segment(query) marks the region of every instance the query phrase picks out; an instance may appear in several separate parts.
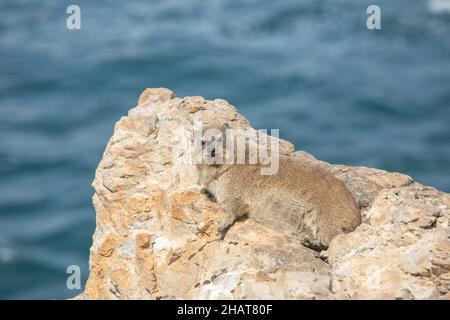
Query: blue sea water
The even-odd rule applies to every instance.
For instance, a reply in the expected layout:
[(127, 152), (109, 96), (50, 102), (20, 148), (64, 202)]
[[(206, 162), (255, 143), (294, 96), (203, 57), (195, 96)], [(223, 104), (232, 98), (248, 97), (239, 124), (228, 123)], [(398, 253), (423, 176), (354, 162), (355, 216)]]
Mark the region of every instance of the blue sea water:
[[(410, 174), (418, 181), (450, 192), (450, 12), (444, 10), (446, 0), (387, 0), (376, 0), (381, 9), (381, 30), (367, 30), (367, 7), (373, 1), (357, 0), (238, 0), (70, 1), (47, 1), (18, 0), (0, 2), (0, 299), (69, 298), (81, 292), (66, 288), (67, 265), (81, 266), (83, 284), (87, 278), (89, 251), (95, 226), (95, 214), (91, 201), (94, 172), (116, 121), (134, 105), (140, 92), (147, 87), (169, 87), (179, 96), (192, 95), (228, 99), (257, 128), (279, 128), (281, 137), (294, 142), (296, 147), (329, 162), (375, 167)], [(66, 7), (75, 3), (81, 7), (81, 30), (67, 30), (66, 25)]]

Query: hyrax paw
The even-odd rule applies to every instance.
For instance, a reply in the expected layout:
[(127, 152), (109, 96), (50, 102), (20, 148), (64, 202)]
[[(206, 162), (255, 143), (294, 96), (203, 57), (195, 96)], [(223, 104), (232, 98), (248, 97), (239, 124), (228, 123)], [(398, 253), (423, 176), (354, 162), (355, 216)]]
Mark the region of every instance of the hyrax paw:
[(234, 221), (227, 220), (229, 221), (224, 221), (220, 223), (219, 224), (218, 228), (218, 232), (224, 234), (230, 227), (232, 225)]
[(219, 224), (218, 228), (218, 232), (221, 233), (225, 232), (230, 226), (230, 224), (228, 223), (222, 223), (220, 224)]

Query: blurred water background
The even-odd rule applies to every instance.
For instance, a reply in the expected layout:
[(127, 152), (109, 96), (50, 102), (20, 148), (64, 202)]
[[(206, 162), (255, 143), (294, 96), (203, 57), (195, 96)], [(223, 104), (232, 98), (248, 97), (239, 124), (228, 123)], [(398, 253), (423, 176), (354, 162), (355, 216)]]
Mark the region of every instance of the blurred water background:
[[(409, 174), (420, 182), (450, 192), (450, 16), (448, 0), (379, 0), (375, 2), (363, 0), (255, 0), (62, 1), (0, 0), (0, 299), (69, 298), (81, 291), (66, 289), (66, 266), (75, 264), (81, 267), (83, 284), (88, 276), (88, 255), (95, 224), (95, 214), (91, 201), (94, 172), (116, 121), (134, 105), (140, 92), (147, 87), (169, 87), (179, 96), (192, 95), (228, 99), (257, 128), (280, 128), (281, 137), (294, 142), (296, 147), (329, 162), (375, 167)], [(379, 4), (382, 14), (382, 30), (372, 32), (366, 28), (368, 4)], [(81, 30), (69, 31), (66, 27), (66, 7), (77, 3), (81, 8)]]

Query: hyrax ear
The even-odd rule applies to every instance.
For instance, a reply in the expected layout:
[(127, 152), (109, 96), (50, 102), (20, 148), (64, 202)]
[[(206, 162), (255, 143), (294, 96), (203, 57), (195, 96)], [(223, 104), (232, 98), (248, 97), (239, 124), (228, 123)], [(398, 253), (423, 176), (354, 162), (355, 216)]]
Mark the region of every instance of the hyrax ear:
[(224, 123), (223, 126), (224, 129), (231, 129), (231, 127), (228, 123)]

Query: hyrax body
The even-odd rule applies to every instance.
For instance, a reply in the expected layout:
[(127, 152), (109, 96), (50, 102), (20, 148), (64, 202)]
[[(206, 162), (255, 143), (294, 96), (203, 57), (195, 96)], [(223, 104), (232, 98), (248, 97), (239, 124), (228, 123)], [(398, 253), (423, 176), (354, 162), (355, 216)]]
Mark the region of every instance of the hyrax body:
[(279, 169), (274, 175), (261, 175), (262, 164), (218, 164), (212, 162), (224, 156), (225, 143), (222, 148), (217, 148), (217, 144), (224, 143), (225, 137), (224, 128), (214, 131), (221, 134), (214, 137), (210, 136), (203, 143), (203, 163), (198, 165), (199, 181), (203, 188), (215, 198), (217, 202), (227, 213), (225, 220), (220, 223), (219, 231), (223, 232), (239, 217), (244, 215), (280, 231), (297, 237), (307, 246), (319, 249), (325, 249), (336, 235), (352, 231), (362, 222), (359, 209), (351, 194), (342, 182), (329, 173), (310, 164), (291, 157), (279, 155)]

